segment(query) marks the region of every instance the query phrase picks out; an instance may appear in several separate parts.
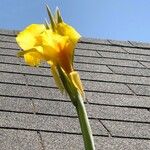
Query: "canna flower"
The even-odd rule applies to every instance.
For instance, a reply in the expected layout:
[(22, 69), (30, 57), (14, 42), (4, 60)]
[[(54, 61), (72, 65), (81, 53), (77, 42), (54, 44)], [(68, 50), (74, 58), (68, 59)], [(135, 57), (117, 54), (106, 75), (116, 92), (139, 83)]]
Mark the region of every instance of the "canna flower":
[(32, 24), (27, 27), (21, 32), (20, 32), (16, 38), (18, 44), (22, 50), (18, 52), (18, 57), (23, 57), (26, 63), (31, 66), (39, 66), (42, 61), (46, 61), (51, 67), (51, 72), (54, 78), (56, 84), (61, 91), (65, 91), (69, 96), (72, 102), (76, 109), (78, 115), (82, 133), (85, 147), (86, 150), (95, 150), (94, 142), (91, 129), (88, 118), (86, 110), (83, 99), (84, 99), (84, 94), (82, 85), (79, 74), (75, 71), (73, 66), (74, 54), (74, 50), (77, 43), (81, 36), (74, 28), (64, 22), (60, 14), (59, 9), (57, 9), (56, 14), (53, 16), (50, 10), (47, 5), (47, 10), (50, 20), (49, 24), (46, 20), (46, 24)]
[(52, 73), (57, 86), (58, 86), (61, 91), (70, 91), (64, 82), (62, 76), (65, 75), (63, 76), (67, 79), (65, 82), (70, 82), (67, 84), (73, 84), (76, 89), (83, 95), (83, 89), (82, 84), (80, 80), (79, 74), (75, 71), (73, 67), (74, 51), (76, 45), (81, 36), (80, 35), (74, 28), (67, 24), (63, 21), (61, 16), (59, 10), (56, 11), (57, 21), (56, 19), (54, 20), (48, 7), (48, 13), (50, 18), (51, 24), (47, 23), (46, 25), (42, 24), (34, 24), (30, 25), (23, 31), (19, 33), (16, 39), (17, 43), (21, 48), (23, 50), (18, 52), (18, 56), (24, 57), (25, 62), (29, 65), (32, 66), (38, 66), (42, 61), (46, 61), (51, 67), (51, 71)]

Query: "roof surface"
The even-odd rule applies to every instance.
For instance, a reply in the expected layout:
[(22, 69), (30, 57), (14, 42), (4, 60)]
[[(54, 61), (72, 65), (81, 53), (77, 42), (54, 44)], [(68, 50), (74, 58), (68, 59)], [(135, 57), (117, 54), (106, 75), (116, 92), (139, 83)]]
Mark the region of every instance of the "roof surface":
[[(82, 38), (78, 44), (75, 53), (75, 67), (80, 73), (85, 89), (87, 102), (86, 105), (95, 140), (96, 150), (150, 150), (150, 44), (137, 42), (127, 41), (102, 40), (96, 39)], [(0, 144), (1, 150), (83, 150), (84, 148), (81, 133), (77, 116), (75, 109), (68, 98), (66, 96), (62, 96), (56, 87), (50, 72), (49, 66), (45, 64), (38, 68), (34, 68), (26, 66), (23, 60), (16, 57), (16, 54), (19, 49), (15, 41), (16, 31), (0, 30)]]

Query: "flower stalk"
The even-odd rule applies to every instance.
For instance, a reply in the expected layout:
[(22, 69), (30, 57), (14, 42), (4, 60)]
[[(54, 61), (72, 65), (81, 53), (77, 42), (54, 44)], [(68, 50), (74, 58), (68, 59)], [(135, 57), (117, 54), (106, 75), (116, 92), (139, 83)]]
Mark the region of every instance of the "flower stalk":
[(83, 100), (80, 94), (79, 93), (78, 97), (76, 109), (78, 116), (79, 120), (82, 133), (84, 143), (85, 149), (86, 150), (95, 150), (94, 141), (93, 137), (92, 132), (89, 121), (85, 107)]
[(94, 141), (91, 128), (90, 125), (88, 117), (84, 103), (83, 97), (78, 91), (75, 87), (74, 85), (68, 77), (64, 74), (62, 69), (58, 66), (58, 68), (61, 80), (65, 88), (66, 89), (73, 104), (76, 108), (77, 114), (78, 116), (81, 129), (84, 143), (85, 149), (86, 150), (95, 150)]

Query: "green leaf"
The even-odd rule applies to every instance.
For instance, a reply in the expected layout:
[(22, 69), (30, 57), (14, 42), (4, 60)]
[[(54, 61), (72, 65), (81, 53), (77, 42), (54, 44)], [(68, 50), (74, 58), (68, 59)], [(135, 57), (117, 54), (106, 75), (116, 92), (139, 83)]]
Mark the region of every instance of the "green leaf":
[(77, 104), (76, 100), (78, 96), (78, 92), (76, 87), (74, 85), (70, 79), (62, 69), (59, 65), (57, 66), (58, 72), (64, 87), (70, 98), (73, 104), (76, 106)]
[(62, 23), (63, 21), (63, 19), (60, 12), (59, 8), (57, 6), (56, 10), (57, 22), (58, 23)]
[(50, 25), (46, 19), (45, 20), (45, 25), (46, 29), (50, 29)]
[(55, 31), (56, 24), (54, 18), (48, 5), (46, 5), (47, 11), (49, 17), (50, 23), (51, 21), (52, 30)]

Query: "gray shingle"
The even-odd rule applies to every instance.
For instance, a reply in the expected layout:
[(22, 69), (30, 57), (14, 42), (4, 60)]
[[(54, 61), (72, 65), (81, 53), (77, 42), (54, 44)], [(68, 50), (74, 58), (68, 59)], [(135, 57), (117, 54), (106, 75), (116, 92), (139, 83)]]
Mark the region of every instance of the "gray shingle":
[[(98, 50), (101, 51), (115, 52), (118, 53), (124, 53), (127, 51), (123, 51), (125, 50), (121, 48), (123, 47), (118, 46), (104, 45), (100, 46), (102, 47), (98, 47)], [(96, 45), (95, 47), (97, 47)]]
[[(61, 117), (53, 116), (49, 116), (30, 114), (13, 113), (7, 112), (0, 112), (1, 119), (0, 126), (1, 127), (18, 128), (22, 128), (30, 130), (37, 130), (56, 132), (77, 133), (77, 134), (81, 133), (78, 118)], [(107, 135), (107, 131), (105, 129), (98, 120), (91, 120), (91, 126), (93, 130), (93, 134), (100, 135)]]
[(52, 116), (43, 116), (31, 114), (12, 113), (9, 112), (0, 112), (1, 120), (0, 127), (18, 128), (32, 129), (39, 130), (53, 131), (58, 132), (67, 132), (76, 133), (80, 133), (80, 130), (77, 118), (68, 118)]
[[(1, 98), (1, 102), (0, 109), (2, 110), (6, 110), (24, 112), (28, 112), (33, 113), (35, 110), (35, 112), (39, 113), (46, 114), (65, 116), (77, 116), (75, 110), (75, 109), (71, 103), (65, 102), (53, 101), (33, 100), (34, 102), (34, 110), (33, 109), (33, 105), (31, 101), (32, 100), (14, 98), (2, 97)], [(149, 112), (146, 110), (134, 109), (130, 108), (126, 108), (102, 106), (94, 106), (90, 105), (92, 106), (86, 106), (89, 114), (89, 117), (95, 118), (99, 118), (112, 119), (119, 120), (138, 121), (149, 121)], [(149, 104), (148, 106), (149, 108), (150, 103), (148, 100), (147, 103), (143, 104), (143, 105)], [(88, 95), (88, 94), (89, 93), (85, 94)], [(133, 114), (134, 116), (134, 117), (132, 116)]]
[(147, 55), (138, 55), (126, 53), (117, 53), (105, 52), (99, 51), (100, 54), (104, 57), (109, 58), (113, 58), (127, 60), (133, 60), (137, 61), (135, 60), (140, 61), (150, 61), (150, 55), (146, 56)]
[(22, 74), (18, 74), (8, 73), (1, 72), (0, 75), (0, 82), (10, 83), (19, 84), (17, 83), (22, 84), (26, 84), (25, 78)]
[(102, 150), (100, 149), (109, 150), (149, 150), (150, 146), (150, 144), (148, 140), (144, 140), (132, 139), (116, 138), (115, 138), (109, 137), (111, 138), (103, 137), (95, 137), (96, 144), (97, 150)]
[(0, 129), (0, 144), (1, 150), (41, 150), (42, 148), (41, 144), (40, 143), (39, 136), (38, 138), (37, 132), (26, 131), (16, 130), (4, 129)]
[[(79, 56), (75, 56), (75, 64), (76, 62), (79, 63), (87, 63), (95, 65), (95, 64), (98, 65), (115, 65), (122, 66), (137, 67), (143, 68), (145, 67), (136, 61), (132, 61), (128, 60), (129, 61), (116, 59), (106, 58), (101, 58), (87, 57)], [(20, 58), (20, 59), (16, 57), (4, 56), (0, 56), (0, 62), (10, 63), (19, 64), (24, 64), (24, 60)]]
[(90, 50), (92, 51), (88, 50), (87, 50), (75, 49), (75, 55), (82, 56), (87, 56), (92, 57), (92, 56), (96, 57), (100, 57), (100, 55), (95, 51)]
[(58, 101), (56, 100), (51, 101), (51, 99), (49, 100), (41, 100), (25, 98), (11, 97), (5, 97), (1, 96), (0, 99), (1, 99), (0, 104), (0, 110), (5, 111), (23, 112), (32, 113), (38, 113), (55, 115), (66, 116), (77, 116), (75, 109), (76, 108), (72, 105), (71, 101), (69, 102)]
[(108, 121), (102, 121), (103, 123), (106, 127), (111, 133), (112, 136), (124, 137), (141, 138), (146, 138), (150, 139), (150, 124), (133, 123), (125, 122), (109, 121)]
[(18, 49), (19, 51), (20, 48), (17, 44), (17, 43), (3, 42), (0, 41), (0, 46), (1, 48), (5, 48), (8, 49), (6, 48), (11, 49)]
[(51, 77), (36, 76), (30, 75), (26, 75), (27, 80), (29, 85), (41, 86), (52, 87), (56, 87), (55, 84), (55, 82), (53, 78)]
[(50, 76), (50, 69), (48, 68), (35, 68), (27, 66), (16, 65), (12, 64), (0, 64), (0, 71), (14, 73), (19, 73), (23, 75), (24, 74), (39, 75), (43, 76), (42, 75)]
[(0, 33), (1, 35), (12, 36), (16, 36), (16, 33), (17, 35), (19, 31), (17, 30), (12, 30), (0, 29)]
[(33, 105), (31, 100), (30, 99), (26, 99), (14, 97), (2, 97), (1, 95), (0, 100), (0, 110), (9, 111), (25, 112), (29, 112), (33, 113)]
[(42, 138), (45, 146), (45, 150), (75, 150), (75, 149), (79, 150), (83, 150), (84, 148), (83, 140), (81, 135), (64, 134), (56, 133), (49, 133), (41, 132)]
[[(0, 84), (0, 92), (2, 95), (19, 97), (31, 98), (46, 99), (51, 100), (51, 99), (55, 100), (53, 99), (62, 100), (68, 100), (68, 96), (67, 98), (64, 94), (63, 96), (58, 89), (51, 88), (35, 87), (28, 86), (22, 85), (5, 84)], [(106, 87), (105, 84), (101, 84), (101, 86), (104, 86), (109, 89), (110, 88), (112, 87), (109, 87), (109, 83), (108, 86), (106, 83)], [(118, 86), (118, 91), (115, 91), (115, 89), (112, 89), (111, 91), (119, 92), (119, 88)], [(94, 95), (99, 93), (97, 93), (93, 92)], [(106, 91), (109, 92), (110, 90)], [(121, 88), (120, 91), (121, 93)]]
[[(20, 62), (19, 61), (19, 60), (14, 57), (13, 58), (15, 58), (14, 61), (15, 64), (11, 63), (13, 64), (4, 64), (0, 63), (0, 71), (16, 73), (27, 74), (35, 75), (44, 76), (44, 75), (49, 76), (51, 75), (50, 71), (50, 67), (48, 68), (43, 68), (41, 67), (35, 68), (27, 66), (19, 65)], [(88, 72), (86, 71), (91, 72), (97, 72), (112, 73), (112, 71), (105, 65), (98, 65), (86, 64), (82, 64), (77, 63), (73, 64), (75, 65), (75, 70), (80, 70), (79, 72), (83, 71)], [(9, 59), (8, 59), (7, 58), (5, 59), (8, 63)], [(12, 59), (10, 60), (12, 61), (13, 61)], [(17, 64), (18, 64), (18, 65), (14, 65)], [(1, 60), (1, 56), (0, 58)], [(16, 62), (17, 60), (18, 62)], [(88, 74), (87, 72), (86, 74)]]
[(15, 37), (14, 36), (10, 36), (2, 35), (0, 33), (0, 41), (5, 42), (16, 42)]
[[(96, 150), (143, 150), (149, 150), (150, 144), (148, 140), (129, 139), (117, 138), (107, 137), (103, 137), (95, 136), (94, 138), (95, 142)], [(76, 150), (74, 149), (83, 150), (84, 148), (83, 141), (81, 136), (79, 135), (67, 135), (56, 133), (47, 133), (41, 132), (42, 138), (44, 142), (45, 148), (47, 150), (51, 149), (56, 150), (64, 150), (62, 149), (69, 150)]]
[(141, 73), (142, 73), (143, 76), (150, 77), (150, 69), (143, 69)]
[[(132, 93), (129, 88), (125, 86), (127, 85), (122, 84), (101, 82), (92, 81), (94, 82), (83, 80), (83, 84), (85, 85), (85, 90), (95, 91), (112, 92), (117, 93), (121, 93), (132, 94)], [(53, 78), (47, 77), (32, 76), (26, 75), (26, 77), (28, 81), (29, 85), (41, 86), (50, 87), (56, 87), (55, 83)], [(92, 76), (93, 78), (96, 76)]]
[(99, 81), (109, 82), (124, 83), (139, 84), (148, 84), (149, 86), (150, 82), (150, 78), (146, 77), (136, 76), (133, 77), (133, 76), (122, 75), (112, 74), (99, 73), (85, 72), (80, 72), (80, 75), (82, 79), (85, 79)]
[(114, 59), (108, 58), (99, 58), (87, 57), (77, 56), (79, 57), (75, 57), (75, 62), (86, 63), (93, 64), (97, 64), (98, 66), (98, 64), (113, 65), (124, 66), (135, 67), (139, 67), (143, 68), (143, 65), (142, 65), (136, 61), (132, 61), (128, 60), (129, 61), (125, 60)]
[(91, 64), (87, 64), (81, 63), (83, 64), (79, 63), (75, 63), (74, 65), (76, 70), (80, 70), (94, 72), (103, 72), (112, 73), (112, 71), (105, 65), (99, 65), (93, 64), (95, 65)]
[(139, 68), (131, 68), (127, 67), (113, 66), (109, 66), (109, 67), (114, 73), (118, 74), (131, 75), (135, 75), (133, 76), (138, 75), (136, 76), (140, 75), (140, 76), (144, 74), (141, 72), (145, 71), (145, 69)]
[[(105, 65), (88, 64), (81, 63), (74, 63), (75, 68), (78, 70), (90, 71), (101, 72), (108, 72), (112, 73), (112, 71)], [(0, 68), (1, 66), (3, 71), (6, 68), (4, 67), (3, 66), (9, 67), (12, 71), (11, 67), (12, 68), (16, 68), (15, 64), (19, 65), (23, 65), (21, 64), (25, 65), (24, 60), (21, 58), (14, 57), (4, 56), (1, 55), (0, 58), (0, 63), (9, 63), (9, 65), (7, 64), (0, 64)], [(36, 68), (38, 69), (30, 67), (26, 66), (28, 67), (21, 66), (21, 68), (26, 68), (27, 73), (28, 72), (31, 72), (31, 75), (33, 70), (34, 73), (34, 70), (39, 70), (39, 68)], [(40, 75), (45, 74), (46, 70), (47, 69), (42, 68), (42, 69), (40, 67), (40, 69), (44, 71), (41, 71)], [(45, 65), (43, 66), (49, 66), (47, 65), (43, 64)], [(32, 70), (32, 71), (28, 71), (28, 70)], [(13, 65), (15, 66), (12, 66)], [(49, 70), (48, 71), (49, 73)]]
[(112, 45), (125, 46), (132, 46), (128, 41), (124, 41), (112, 40), (108, 40)]
[(0, 92), (2, 95), (16, 97), (34, 98), (49, 99), (58, 99), (60, 100), (65, 99), (66, 101), (66, 96), (62, 95), (58, 89), (49, 88), (35, 87), (19, 85), (7, 84), (0, 84)]
[(138, 42), (134, 41), (130, 41), (133, 46), (143, 48), (150, 48), (150, 43)]
[(146, 62), (140, 61), (143, 65), (150, 69), (150, 62)]
[[(94, 105), (90, 105), (86, 104), (87, 111), (90, 118), (96, 118), (94, 119), (102, 118), (116, 120), (136, 121), (144, 122), (146, 122), (144, 121), (150, 122), (149, 115), (150, 115), (148, 111), (146, 109), (142, 109), (142, 110), (135, 107), (136, 108), (131, 108), (123, 107), (125, 108), (120, 107), (108, 106)], [(42, 100), (34, 100), (33, 98), (34, 104), (34, 109), (36, 113), (52, 115), (69, 116), (77, 116), (74, 106), (71, 103), (71, 102), (50, 101)]]
[(102, 50), (100, 51), (104, 50), (103, 51), (118, 52), (125, 52), (122, 48), (117, 46), (103, 45), (88, 44), (86, 43), (78, 43), (76, 48), (80, 49), (91, 50)]
[[(25, 97), (23, 96), (28, 97), (33, 97), (37, 95), (35, 92), (34, 93), (32, 88), (28, 88), (27, 86), (16, 85), (10, 84), (0, 84), (0, 93), (5, 96), (5, 95), (8, 96), (15, 96), (19, 97), (17, 96), (21, 97)], [(39, 96), (38, 94), (37, 98)]]
[(138, 54), (141, 55), (139, 54), (146, 55), (150, 55), (150, 50), (149, 49), (135, 48), (129, 48), (125, 47), (122, 49), (124, 49), (129, 53), (134, 54)]
[(95, 137), (95, 139), (97, 150), (102, 150), (100, 149), (107, 150), (149, 150), (150, 144), (149, 140), (145, 140), (131, 139), (125, 138), (127, 139), (123, 138), (115, 138), (109, 137), (111, 138), (103, 137)]
[(35, 110), (37, 113), (48, 114), (54, 115), (67, 116), (77, 116), (77, 114), (75, 108), (72, 104), (71, 101), (69, 102), (54, 101), (46, 100), (37, 100), (33, 99)]
[(103, 92), (117, 93), (124, 94), (122, 93), (127, 94), (133, 94), (131, 90), (125, 85), (123, 84), (111, 83), (107, 82), (109, 83), (103, 82), (96, 82), (92, 81), (94, 82), (88, 81), (84, 81), (83, 83), (86, 90), (92, 91)]
[(5, 55), (0, 55), (0, 63), (5, 63), (12, 64), (10, 63), (15, 64), (25, 64), (23, 59), (15, 57), (11, 57), (6, 55), (4, 56)]
[(140, 85), (129, 85), (130, 88), (138, 95), (150, 96), (150, 86)]
[(18, 54), (16, 53), (20, 50), (7, 49), (0, 48), (0, 55), (4, 55), (15, 56)]
[(79, 42), (87, 43), (98, 44), (111, 44), (107, 41), (109, 40), (98, 39), (94, 38), (90, 38), (82, 37), (81, 38)]
[(100, 93), (86, 92), (86, 97), (88, 100), (88, 102), (97, 104), (112, 105), (116, 106), (133, 107), (141, 107), (150, 108), (150, 104), (149, 97), (140, 96), (130, 95), (120, 95), (116, 94)]
[(150, 122), (150, 112), (146, 109), (129, 108), (121, 107), (104, 106), (96, 105), (87, 105), (87, 111), (89, 116), (93, 118), (99, 118), (103, 120), (104, 119), (110, 120), (108, 119), (115, 120), (129, 121), (138, 122)]

